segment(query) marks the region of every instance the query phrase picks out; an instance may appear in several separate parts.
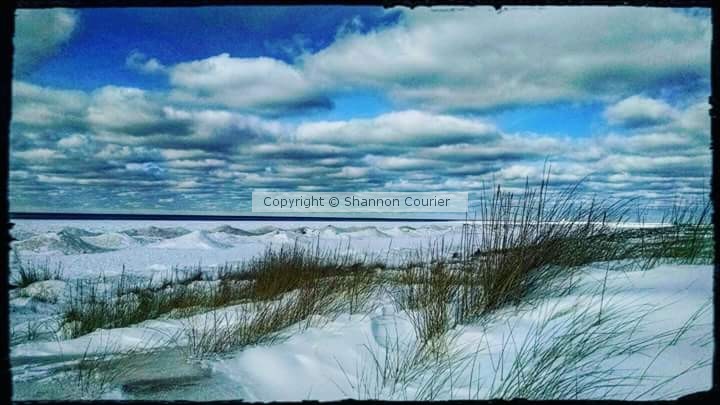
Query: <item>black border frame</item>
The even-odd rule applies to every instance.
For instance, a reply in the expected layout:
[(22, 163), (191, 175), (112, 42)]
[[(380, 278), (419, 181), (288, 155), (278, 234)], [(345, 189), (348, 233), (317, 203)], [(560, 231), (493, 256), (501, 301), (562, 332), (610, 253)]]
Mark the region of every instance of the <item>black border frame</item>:
[[(12, 404), (12, 378), (10, 369), (9, 320), (9, 254), (11, 242), (8, 191), (10, 117), (11, 119), (13, 42), (15, 10), (19, 8), (30, 9), (62, 7), (75, 8), (134, 7), (185, 7), (251, 5), (339, 5), (358, 6), (362, 5), (390, 7), (403, 6), (412, 8), (420, 6), (445, 5), (491, 6), (497, 9), (507, 6), (616, 6), (682, 8), (710, 8), (712, 13), (711, 68), (711, 92), (709, 98), (709, 114), (711, 121), (711, 147), (712, 165), (710, 198), (713, 205), (714, 245), (715, 259), (713, 281), (714, 326), (713, 331), (715, 341), (712, 371), (712, 387), (710, 391), (694, 393), (681, 398), (677, 402), (695, 402), (716, 399), (720, 386), (720, 352), (718, 348), (718, 320), (720, 316), (720, 264), (717, 260), (720, 252), (720, 246), (717, 242), (720, 238), (720, 28), (720, 5), (712, 0), (377, 0), (339, 0), (333, 1), (311, 0), (126, 0), (8, 0), (3, 4), (0, 14), (0, 116), (0, 223), (4, 224), (0, 234), (0, 263), (0, 367), (0, 404)], [(189, 401), (14, 401), (19, 404), (181, 404)], [(479, 400), (475, 401), (438, 401), (447, 404), (470, 404), (479, 403), (494, 404), (539, 402), (548, 403), (622, 403), (627, 401), (593, 401), (571, 400), (560, 401), (496, 400)], [(322, 403), (369, 403), (382, 402), (400, 404), (420, 403), (420, 401), (405, 401), (401, 402), (344, 400)], [(241, 400), (233, 401), (212, 401), (207, 404), (231, 404), (250, 403)], [(319, 401), (302, 401), (293, 403), (319, 404)], [(654, 403), (673, 403), (677, 401), (660, 401)]]

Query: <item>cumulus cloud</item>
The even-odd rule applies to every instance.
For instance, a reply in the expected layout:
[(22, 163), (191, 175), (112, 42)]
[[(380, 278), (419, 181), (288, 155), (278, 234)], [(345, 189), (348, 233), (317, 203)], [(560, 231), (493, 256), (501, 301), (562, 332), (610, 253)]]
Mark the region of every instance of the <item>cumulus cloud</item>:
[[(126, 60), (127, 67), (146, 73), (167, 73), (174, 100), (208, 106), (272, 115), (331, 108), (333, 94), (354, 89), (373, 89), (387, 93), (397, 107), (446, 112), (485, 111), (506, 107), (567, 101), (611, 101), (656, 89), (666, 82), (684, 83), (691, 87), (701, 81), (708, 82), (711, 27), (708, 19), (670, 10), (626, 8), (547, 8), (543, 9), (511, 8), (499, 15), (489, 8), (475, 7), (441, 12), (431, 9), (404, 10), (398, 24), (368, 31), (352, 30), (340, 35), (328, 46), (315, 52), (306, 51), (292, 64), (268, 57), (234, 57), (227, 53), (168, 66), (135, 50)], [(612, 120), (622, 120), (622, 112), (609, 114)]]
[(604, 114), (606, 118), (611, 124), (620, 125), (631, 127), (650, 126), (668, 122), (672, 120), (676, 112), (673, 108), (664, 101), (635, 95), (624, 99), (606, 108)]
[(65, 43), (70, 39), (77, 25), (78, 19), (77, 13), (73, 10), (63, 9), (44, 9), (40, 10), (20, 10), (16, 12), (14, 44), (15, 48), (14, 61), (14, 71), (16, 75), (23, 75), (27, 73), (56, 52)]
[(65, 90), (42, 87), (22, 81), (14, 80), (12, 88), (12, 105), (13, 109), (12, 120), (13, 124), (20, 124), (37, 128), (66, 128), (71, 127), (76, 129), (84, 128), (85, 123), (84, 118), (89, 98), (83, 91)]
[[(238, 144), (279, 138), (288, 131), (287, 125), (250, 115), (221, 110), (180, 108), (171, 103), (165, 94), (148, 91), (139, 88), (123, 87), (109, 85), (90, 92), (43, 87), (21, 81), (13, 81), (13, 110), (12, 123), (15, 135), (13, 141), (17, 143), (24, 139), (49, 137), (48, 141), (59, 142), (61, 137), (87, 132), (99, 140), (119, 144), (160, 146), (176, 150), (192, 148), (211, 150), (220, 150)], [(57, 145), (69, 146), (72, 139), (66, 139)], [(80, 141), (77, 134), (72, 140)]]
[(304, 72), (322, 86), (343, 88), (368, 87), (386, 90), (396, 102), (421, 106), (425, 109), (450, 111), (485, 110), (506, 106), (573, 100), (606, 100), (619, 95), (628, 97), (668, 80), (707, 78), (709, 70), (709, 45), (711, 29), (709, 21), (669, 10), (625, 8), (577, 8), (509, 9), (499, 14), (488, 8), (477, 7), (445, 12), (423, 9), (407, 10), (401, 24), (365, 33), (345, 35), (330, 46), (314, 54), (306, 54), (303, 59)]
[(133, 51), (127, 56), (125, 63), (127, 67), (138, 72), (148, 74), (154, 74), (166, 72), (167, 67), (155, 58), (150, 58), (138, 51)]
[(272, 114), (313, 109), (328, 109), (332, 105), (329, 99), (318, 91), (304, 76), (298, 69), (282, 61), (266, 57), (250, 58), (237, 58), (224, 53), (210, 58), (177, 64), (169, 69), (170, 81), (173, 87), (172, 97), (176, 100)]
[(253, 115), (240, 114), (223, 110), (187, 110), (170, 107), (165, 107), (164, 112), (170, 118), (193, 123), (191, 135), (178, 141), (175, 145), (186, 148), (195, 146), (201, 148), (218, 150), (240, 144), (254, 143), (281, 138), (288, 130), (287, 126), (276, 121), (266, 120)]
[(464, 119), (447, 115), (441, 115), (431, 114), (419, 111), (410, 110), (384, 114), (372, 119), (354, 119), (346, 121), (327, 121), (307, 123), (300, 126), (297, 131), (297, 139), (302, 142), (348, 145), (363, 144), (384, 144), (410, 146), (417, 145), (441, 145), (446, 143), (473, 142), (481, 142), (493, 139), (497, 136), (497, 129), (492, 125), (475, 119)]
[[(702, 194), (710, 168), (708, 107), (705, 96), (675, 88), (691, 81), (701, 88), (707, 84), (709, 23), (699, 18), (669, 10), (612, 8), (587, 10), (549, 9), (512, 9), (500, 14), (476, 8), (439, 13), (426, 10), (406, 11), (398, 25), (342, 32), (328, 47), (313, 54), (308, 51), (293, 64), (266, 57), (240, 58), (225, 54), (169, 66), (138, 52), (129, 54), (125, 66), (141, 73), (167, 75), (169, 87), (163, 91), (109, 84), (90, 91), (42, 87), (23, 80), (14, 81), (10, 179), (14, 204), (45, 200), (49, 196), (70, 195), (81, 206), (87, 201), (120, 202), (139, 209), (163, 202), (168, 207), (237, 208), (252, 188), (280, 190), (477, 191), (496, 181), (513, 190), (523, 186), (525, 179), (539, 180), (547, 163), (555, 185), (571, 184), (584, 179), (583, 191), (609, 197), (641, 197), (662, 200), (677, 192)], [(604, 106), (597, 117), (612, 125), (587, 138), (508, 131), (494, 119), (495, 108), (572, 100)], [(374, 91), (391, 100), (390, 108), (367, 118), (315, 119), (313, 114), (286, 120), (284, 114), (329, 108), (331, 97), (360, 89)], [(684, 95), (680, 102), (667, 94), (665, 84)]]
[(348, 167), (343, 167), (340, 171), (335, 173), (330, 176), (332, 177), (341, 178), (356, 179), (360, 179), (366, 177), (370, 172), (371, 168), (367, 167), (347, 166)]
[(399, 171), (422, 170), (436, 169), (443, 163), (427, 159), (407, 157), (385, 157), (369, 156), (365, 158), (366, 162), (375, 167), (387, 170)]
[(13, 155), (23, 160), (36, 161), (46, 161), (60, 158), (62, 155), (56, 151), (49, 149), (42, 148), (40, 149), (34, 149), (17, 152)]
[(82, 146), (88, 143), (88, 140), (86, 136), (79, 134), (75, 134), (68, 136), (61, 139), (57, 142), (58, 147), (63, 149), (68, 148), (77, 148)]
[(87, 119), (91, 126), (99, 132), (114, 133), (131, 136), (141, 136), (163, 134), (187, 133), (189, 123), (181, 118), (173, 117), (164, 109), (162, 104), (152, 99), (152, 94), (142, 89), (125, 87), (105, 86), (93, 92), (91, 105), (89, 106)]
[(330, 158), (340, 156), (351, 155), (355, 152), (349, 149), (330, 145), (318, 145), (298, 143), (270, 143), (266, 144), (260, 144), (251, 146), (246, 153), (253, 154), (265, 158), (277, 158), (295, 160), (304, 160), (320, 158)]

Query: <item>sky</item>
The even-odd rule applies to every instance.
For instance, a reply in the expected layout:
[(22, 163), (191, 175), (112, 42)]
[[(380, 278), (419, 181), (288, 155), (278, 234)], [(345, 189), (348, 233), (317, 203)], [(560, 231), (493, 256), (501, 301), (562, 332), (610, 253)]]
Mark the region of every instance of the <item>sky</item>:
[(236, 7), (19, 10), (16, 19), (9, 189), (10, 211), (85, 212), (249, 213), (251, 191), (468, 191), (473, 207), (488, 186), (498, 184), (510, 191), (539, 182), (548, 169), (553, 190), (574, 186), (587, 198), (635, 201), (639, 206), (664, 209), (677, 200), (708, 195), (710, 168), (709, 91), (711, 22), (707, 10), (604, 7), (530, 8), (407, 8), (305, 7)]

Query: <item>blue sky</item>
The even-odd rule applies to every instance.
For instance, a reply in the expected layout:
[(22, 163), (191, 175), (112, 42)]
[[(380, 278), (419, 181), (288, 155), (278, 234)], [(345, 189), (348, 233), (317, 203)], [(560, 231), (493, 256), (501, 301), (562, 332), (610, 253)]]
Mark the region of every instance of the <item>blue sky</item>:
[(498, 182), (511, 189), (540, 178), (547, 161), (552, 165), (551, 178), (560, 186), (582, 180), (587, 195), (638, 200), (665, 206), (674, 195), (703, 196), (709, 176), (709, 123), (706, 100), (709, 93), (709, 14), (703, 10), (682, 11), (638, 8), (516, 8), (497, 13), (490, 8), (420, 8), (338, 7), (226, 7), (151, 9), (20, 10), (17, 20), (10, 184), (11, 210), (54, 210), (206, 212), (246, 213), (252, 189), (307, 191), (478, 191), (488, 182)]
[[(74, 88), (90, 90), (112, 83), (116, 85), (158, 89), (168, 88), (167, 82), (161, 77), (138, 74), (125, 66), (125, 61), (131, 51), (139, 51), (170, 64), (210, 57), (226, 52), (236, 57), (252, 57), (267, 56), (290, 63), (303, 46), (313, 51), (330, 45), (337, 32), (354, 19), (361, 19), (366, 30), (397, 22), (399, 12), (385, 13), (381, 8), (337, 7), (309, 7), (231, 7), (171, 8), (83, 9), (77, 11), (77, 22), (72, 39), (63, 45), (62, 51), (38, 67), (27, 78), (38, 84), (50, 86), (63, 86), (71, 77)], [(78, 68), (89, 74), (76, 75)]]

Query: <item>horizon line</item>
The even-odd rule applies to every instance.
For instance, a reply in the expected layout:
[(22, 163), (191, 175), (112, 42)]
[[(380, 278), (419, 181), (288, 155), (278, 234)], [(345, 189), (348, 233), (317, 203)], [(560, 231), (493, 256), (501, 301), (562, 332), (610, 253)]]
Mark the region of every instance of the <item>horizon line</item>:
[(295, 216), (273, 215), (245, 215), (223, 214), (173, 214), (143, 213), (83, 213), (61, 212), (9, 212), (10, 219), (33, 219), (44, 220), (61, 219), (84, 220), (102, 219), (113, 220), (146, 220), (150, 219), (161, 220), (188, 220), (192, 221), (211, 220), (246, 221), (279, 221), (283, 220), (290, 221), (366, 221), (410, 222), (416, 221), (427, 222), (438, 222), (459, 221), (463, 218), (410, 218), (388, 217), (346, 217), (324, 216)]

